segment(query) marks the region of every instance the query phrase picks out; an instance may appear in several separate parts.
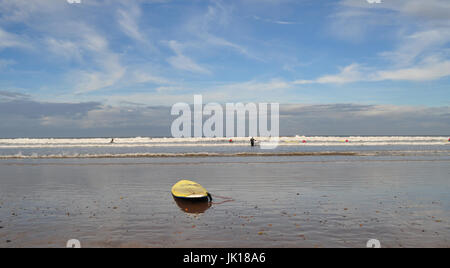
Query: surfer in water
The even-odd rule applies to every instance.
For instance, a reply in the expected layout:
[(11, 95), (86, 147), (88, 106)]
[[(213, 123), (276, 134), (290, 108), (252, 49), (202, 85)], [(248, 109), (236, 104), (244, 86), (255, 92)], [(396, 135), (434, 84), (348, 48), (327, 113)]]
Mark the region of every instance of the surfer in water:
[(112, 138), (110, 142), (110, 144), (113, 144), (114, 142), (114, 138)]
[(255, 147), (255, 144), (256, 140), (252, 137), (250, 140), (251, 147)]

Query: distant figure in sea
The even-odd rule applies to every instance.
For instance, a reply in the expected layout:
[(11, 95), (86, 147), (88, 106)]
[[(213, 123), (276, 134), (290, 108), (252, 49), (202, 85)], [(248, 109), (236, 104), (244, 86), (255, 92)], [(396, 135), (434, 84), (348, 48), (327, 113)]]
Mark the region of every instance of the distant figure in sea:
[(251, 147), (255, 147), (255, 144), (256, 140), (252, 137), (250, 140)]
[(114, 138), (112, 138), (110, 142), (110, 144), (113, 144), (114, 142)]

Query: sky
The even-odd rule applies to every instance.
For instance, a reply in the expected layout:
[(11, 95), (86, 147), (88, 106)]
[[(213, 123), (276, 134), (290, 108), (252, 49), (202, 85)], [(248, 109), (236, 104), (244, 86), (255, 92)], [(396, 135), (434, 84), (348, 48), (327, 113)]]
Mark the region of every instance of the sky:
[(78, 3), (70, 0), (0, 0), (0, 137), (155, 136), (169, 136), (171, 120), (169, 107), (178, 102), (193, 103), (193, 94), (202, 94), (205, 102), (277, 102), (282, 104), (281, 134), (332, 135), (450, 135), (450, 1), (446, 0), (332, 0), (126, 0), (82, 0)]

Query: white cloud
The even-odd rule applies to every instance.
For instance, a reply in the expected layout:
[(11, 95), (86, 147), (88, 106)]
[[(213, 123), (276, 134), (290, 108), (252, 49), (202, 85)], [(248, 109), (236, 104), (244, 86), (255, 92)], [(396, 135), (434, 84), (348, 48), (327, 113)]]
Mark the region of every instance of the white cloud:
[(82, 61), (83, 55), (81, 54), (83, 54), (79, 45), (79, 44), (69, 40), (60, 40), (50, 37), (45, 41), (47, 45), (47, 48), (53, 53), (57, 55), (62, 57), (67, 60), (71, 60)]
[(321, 84), (330, 83), (334, 83), (338, 84), (345, 83), (349, 83), (357, 81), (362, 79), (363, 75), (363, 74), (360, 70), (361, 67), (357, 64), (352, 64), (342, 69), (340, 73), (337, 75), (329, 75), (318, 78), (316, 82)]
[(221, 48), (219, 49), (227, 48), (251, 59), (262, 61), (261, 59), (253, 54), (244, 46), (231, 41), (221, 35), (217, 34), (217, 32), (221, 32), (229, 28), (233, 29), (234, 36), (239, 29), (233, 24), (236, 21), (233, 17), (233, 8), (223, 3), (222, 1), (217, 0), (212, 2), (208, 7), (207, 12), (202, 14), (196, 14), (189, 19), (185, 25), (184, 30), (195, 38), (188, 43), (200, 50), (204, 50), (206, 48)]
[(326, 75), (318, 78), (314, 80), (297, 80), (292, 83), (296, 85), (311, 84), (342, 84), (356, 82), (364, 80), (368, 80), (367, 75), (363, 71), (361, 66), (355, 63), (352, 64), (341, 69), (340, 73), (333, 75)]
[(76, 85), (76, 93), (84, 93), (98, 90), (112, 86), (118, 82), (124, 75), (126, 71), (126, 67), (122, 66), (119, 55), (111, 51), (110, 52), (108, 41), (93, 30), (87, 27), (84, 27), (81, 37), (76, 44), (83, 52), (92, 57), (91, 60), (95, 63), (95, 67), (99, 70), (94, 70), (91, 68), (88, 70), (82, 70), (76, 71), (71, 75), (73, 81), (78, 81)]
[(211, 74), (211, 71), (204, 67), (199, 65), (195, 61), (188, 57), (184, 55), (182, 49), (182, 45), (177, 42), (173, 40), (169, 42), (169, 46), (173, 51), (176, 55), (167, 59), (168, 62), (175, 68), (195, 73), (207, 74)]
[(21, 48), (25, 48), (29, 47), (29, 46), (22, 37), (21, 37), (17, 35), (6, 31), (1, 28), (0, 29), (0, 49), (10, 48), (17, 47)]
[(139, 70), (135, 70), (135, 71), (129, 73), (129, 76), (133, 82), (134, 83), (152, 83), (162, 85), (173, 84), (173, 82), (166, 78), (147, 72)]
[(137, 20), (139, 19), (141, 15), (141, 11), (139, 7), (136, 5), (132, 3), (130, 3), (128, 9), (120, 9), (117, 11), (118, 17), (118, 22), (121, 28), (124, 32), (126, 34), (130, 37), (138, 41), (142, 42), (146, 42), (146, 38), (144, 36), (141, 32), (139, 28)]
[(450, 28), (444, 28), (441, 27), (437, 28), (433, 28), (422, 31), (414, 32), (413, 34), (400, 37), (400, 44), (396, 50), (381, 53), (380, 55), (397, 66), (407, 66), (415, 63), (422, 58), (440, 54), (444, 50), (446, 45), (450, 42)]
[(270, 23), (284, 25), (293, 25), (298, 24), (300, 23), (290, 21), (280, 20), (276, 20), (264, 18), (262, 18), (258, 16), (252, 16), (252, 18), (256, 20), (265, 22)]
[(376, 81), (388, 80), (399, 81), (399, 80), (406, 81), (423, 81), (434, 80), (450, 76), (450, 61), (444, 61), (440, 62), (432, 62), (408, 68), (391, 70), (383, 71), (378, 71), (372, 79)]
[(309, 84), (342, 84), (358, 82), (398, 81), (421, 82), (426, 81), (435, 80), (450, 76), (450, 61), (437, 61), (439, 60), (429, 58), (420, 64), (407, 68), (403, 68), (379, 70), (373, 68), (365, 68), (357, 64), (352, 64), (346, 67), (342, 68), (340, 73), (333, 75), (326, 75), (313, 80), (297, 80), (292, 83), (296, 85)]
[(125, 73), (125, 69), (118, 64), (117, 64), (116, 60), (112, 59), (111, 60), (112, 65), (108, 66), (106, 69), (101, 72), (85, 71), (81, 71), (76, 74), (75, 75), (74, 79), (78, 79), (80, 81), (76, 87), (76, 93), (80, 94), (100, 90), (115, 85), (123, 76)]

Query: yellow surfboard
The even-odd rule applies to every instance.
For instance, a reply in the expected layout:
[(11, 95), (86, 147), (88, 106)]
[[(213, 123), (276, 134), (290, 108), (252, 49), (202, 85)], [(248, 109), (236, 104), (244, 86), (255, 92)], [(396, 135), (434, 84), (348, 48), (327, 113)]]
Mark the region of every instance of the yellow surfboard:
[(187, 199), (195, 201), (196, 200), (205, 200), (212, 199), (211, 196), (205, 188), (204, 188), (199, 184), (195, 182), (187, 180), (181, 180), (172, 187), (172, 195), (177, 198)]

